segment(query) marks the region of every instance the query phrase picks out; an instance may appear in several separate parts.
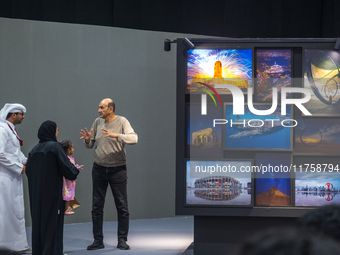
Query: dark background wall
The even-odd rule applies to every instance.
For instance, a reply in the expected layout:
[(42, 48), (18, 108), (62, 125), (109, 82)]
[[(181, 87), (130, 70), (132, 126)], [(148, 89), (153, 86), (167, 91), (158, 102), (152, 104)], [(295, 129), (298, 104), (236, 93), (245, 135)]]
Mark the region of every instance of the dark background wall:
[(146, 30), (186, 33), (228, 37), (295, 38), (331, 38), (340, 36), (340, 30), (338, 14), (340, 9), (340, 2), (336, 0), (256, 0), (212, 0), (208, 1), (182, 0), (163, 1), (155, 0), (144, 1), (140, 0), (103, 0), (97, 1), (91, 0), (0, 0), (0, 17), (84, 24), (108, 26)]
[[(75, 149), (74, 156), (76, 163), (86, 165), (77, 180), (76, 197), (82, 206), (75, 210), (75, 214), (65, 219), (66, 223), (91, 222), (92, 191), (91, 172), (93, 161), (93, 150), (86, 149), (79, 133), (82, 128), (90, 128), (94, 120), (98, 115), (98, 104), (103, 98), (110, 97), (116, 102), (116, 114), (124, 116), (129, 120), (139, 137), (139, 144), (126, 146), (127, 156), (129, 204), (131, 219), (175, 217), (175, 169), (176, 113), (176, 45), (170, 53), (163, 50), (164, 38), (174, 39), (185, 35), (179, 34), (97, 26), (0, 18), (0, 109), (7, 102), (19, 102), (27, 107), (26, 119), (16, 128), (24, 142), (22, 150), (26, 156), (36, 143), (38, 143), (37, 131), (41, 123), (48, 119), (55, 121), (59, 128), (58, 140), (67, 139), (73, 141)], [(112, 195), (109, 189), (105, 209), (105, 221), (117, 219)], [(27, 225), (30, 225), (27, 179), (24, 174), (24, 191)]]

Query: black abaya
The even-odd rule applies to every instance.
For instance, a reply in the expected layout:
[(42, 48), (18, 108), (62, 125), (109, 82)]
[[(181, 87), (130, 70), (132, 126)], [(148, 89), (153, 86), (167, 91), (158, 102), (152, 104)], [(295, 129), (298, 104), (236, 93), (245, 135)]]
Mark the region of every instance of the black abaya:
[(38, 134), (40, 142), (30, 151), (26, 166), (26, 172), (28, 179), (30, 202), (32, 221), (32, 245), (33, 255), (63, 255), (63, 235), (64, 213), (65, 204), (62, 197), (63, 175), (67, 179), (72, 180), (76, 179), (79, 171), (69, 160), (61, 144), (56, 141), (55, 134), (56, 126), (54, 122), (44, 122), (40, 128)]

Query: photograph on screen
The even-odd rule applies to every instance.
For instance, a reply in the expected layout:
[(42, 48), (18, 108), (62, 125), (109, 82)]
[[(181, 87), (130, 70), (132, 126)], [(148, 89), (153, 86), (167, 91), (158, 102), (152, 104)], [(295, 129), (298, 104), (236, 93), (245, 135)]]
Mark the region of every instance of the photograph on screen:
[[(256, 101), (272, 101), (273, 92), (273, 88), (277, 88), (278, 96), (279, 101), (281, 97), (281, 89), (287, 87), (291, 87), (291, 50), (285, 49), (271, 49), (273, 50), (265, 49), (258, 50), (256, 50), (256, 62), (257, 78), (255, 84), (255, 95)], [(286, 97), (290, 99), (291, 95), (287, 93)]]
[[(286, 115), (281, 115), (281, 106), (278, 106), (276, 110), (270, 115), (256, 115), (251, 112), (250, 111), (247, 105), (245, 105), (244, 115), (233, 115), (233, 105), (225, 102), (225, 118), (228, 122), (225, 126), (225, 140), (224, 149), (243, 149), (262, 150), (264, 149), (269, 150), (273, 149), (278, 150), (291, 150), (292, 145), (291, 136), (292, 132), (291, 113), (291, 106), (286, 106)], [(266, 110), (270, 109), (271, 105), (258, 104), (253, 106), (258, 110)]]
[(221, 125), (217, 125), (213, 126), (213, 119), (220, 119), (222, 116), (222, 107), (218, 105), (216, 106), (213, 104), (208, 104), (207, 109), (207, 115), (201, 115), (201, 104), (191, 104), (187, 106), (188, 117), (187, 126), (187, 157), (194, 158), (219, 158), (223, 157), (222, 144), (222, 129)]
[(186, 199), (186, 204), (191, 205), (207, 205), (211, 206), (215, 205), (220, 206), (252, 206), (251, 191), (252, 186), (251, 181), (251, 171), (240, 172), (241, 168), (250, 170), (251, 166), (251, 161), (199, 161), (192, 160), (187, 162)]
[(295, 120), (299, 123), (295, 128), (295, 139), (294, 152), (297, 154), (315, 154), (336, 155), (340, 155), (340, 123), (339, 119), (329, 119), (325, 118), (319, 119), (304, 118)]
[(255, 206), (291, 206), (291, 175), (289, 170), (291, 162), (291, 153), (275, 152), (271, 153), (256, 153), (255, 158), (255, 163), (259, 170), (261, 170), (260, 172), (256, 172), (255, 177)]
[(340, 80), (340, 51), (334, 50), (306, 49), (304, 53), (304, 88), (310, 90), (312, 97), (304, 106), (313, 116), (340, 116), (340, 92), (339, 88)]
[(217, 93), (226, 94), (230, 93), (229, 89), (223, 88), (214, 88), (218, 85), (222, 84), (233, 85), (239, 88), (245, 92), (247, 92), (247, 88), (252, 86), (252, 49), (189, 49), (187, 52), (188, 59), (187, 64), (187, 92), (192, 93), (206, 93), (206, 90), (211, 92), (211, 88), (216, 90)]
[(340, 180), (338, 171), (329, 171), (329, 169), (323, 173), (323, 171), (319, 172), (316, 171), (312, 172), (305, 169), (298, 169), (295, 174), (295, 206), (323, 206), (328, 205), (332, 203), (340, 204)]

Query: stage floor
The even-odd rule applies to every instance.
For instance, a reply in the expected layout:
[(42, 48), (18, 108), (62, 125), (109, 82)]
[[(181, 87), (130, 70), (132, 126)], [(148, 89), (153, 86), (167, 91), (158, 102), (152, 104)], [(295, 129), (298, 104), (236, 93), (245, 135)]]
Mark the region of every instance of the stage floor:
[[(117, 242), (117, 221), (109, 222), (104, 222), (104, 242), (105, 248), (99, 250), (89, 251), (85, 248), (93, 242), (92, 231), (92, 223), (68, 224), (64, 225), (64, 253), (71, 255), (79, 255), (90, 254), (97, 255), (101, 254), (106, 255), (106, 254), (143, 255), (189, 255), (193, 254), (192, 249), (187, 249), (193, 241), (193, 217), (176, 217), (172, 218), (152, 219), (134, 220), (130, 220), (130, 227), (128, 240), (131, 250), (123, 251), (116, 248)], [(28, 241), (31, 245), (31, 228), (27, 228)]]

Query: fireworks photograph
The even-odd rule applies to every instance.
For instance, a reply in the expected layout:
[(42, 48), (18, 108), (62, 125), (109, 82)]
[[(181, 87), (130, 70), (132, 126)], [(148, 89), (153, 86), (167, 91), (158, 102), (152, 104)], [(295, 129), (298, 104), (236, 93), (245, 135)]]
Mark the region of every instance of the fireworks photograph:
[[(205, 89), (206, 85), (210, 86), (214, 89), (216, 84), (222, 84), (233, 85), (241, 89), (246, 92), (248, 87), (252, 86), (252, 49), (188, 49), (187, 76), (187, 92), (194, 93), (205, 93), (203, 89)], [(229, 89), (222, 88), (218, 88), (215, 90), (219, 93), (230, 93)]]

